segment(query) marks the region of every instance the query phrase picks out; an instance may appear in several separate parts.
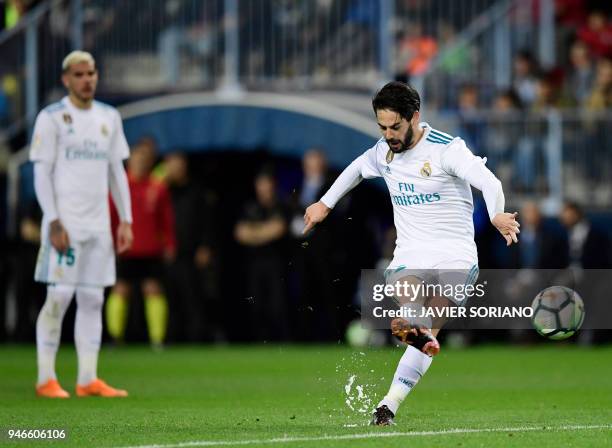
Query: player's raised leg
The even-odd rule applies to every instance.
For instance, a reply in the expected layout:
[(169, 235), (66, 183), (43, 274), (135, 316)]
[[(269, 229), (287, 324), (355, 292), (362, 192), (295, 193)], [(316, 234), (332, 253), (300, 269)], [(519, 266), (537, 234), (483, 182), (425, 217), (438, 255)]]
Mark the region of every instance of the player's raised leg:
[(64, 315), (69, 306), (74, 294), (74, 287), (66, 285), (50, 285), (47, 289), (47, 295), (46, 300), (39, 314), (36, 326), (38, 377), (36, 391), (37, 395), (50, 398), (68, 398), (69, 394), (59, 385), (55, 370), (55, 362), (61, 336), (61, 328)]

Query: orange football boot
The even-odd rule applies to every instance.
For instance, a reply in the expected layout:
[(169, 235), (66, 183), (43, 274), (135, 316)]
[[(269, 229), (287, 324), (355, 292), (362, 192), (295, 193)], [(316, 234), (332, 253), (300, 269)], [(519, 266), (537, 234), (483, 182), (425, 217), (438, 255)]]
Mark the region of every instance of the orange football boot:
[(81, 386), (77, 384), (76, 389), (76, 395), (79, 397), (93, 396), (108, 397), (128, 397), (128, 392), (124, 390), (114, 388), (110, 386), (102, 380), (98, 378), (93, 381), (87, 385)]
[(70, 397), (69, 393), (62, 388), (59, 383), (56, 379), (50, 379), (45, 383), (41, 385), (36, 385), (36, 395), (40, 397), (53, 398), (68, 398)]

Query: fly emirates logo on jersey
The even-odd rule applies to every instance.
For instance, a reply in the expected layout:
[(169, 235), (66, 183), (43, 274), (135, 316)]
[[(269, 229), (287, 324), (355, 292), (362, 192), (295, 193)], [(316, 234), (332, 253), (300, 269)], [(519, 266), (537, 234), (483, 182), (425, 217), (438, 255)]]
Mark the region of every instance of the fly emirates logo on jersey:
[(441, 200), (441, 196), (439, 192), (429, 193), (420, 193), (415, 190), (415, 185), (411, 183), (399, 182), (397, 183), (399, 194), (391, 194), (391, 198), (394, 205), (401, 206), (411, 206), (420, 205), (437, 202)]
[(86, 138), (81, 146), (72, 145), (65, 148), (65, 157), (67, 161), (86, 160), (90, 160), (95, 161), (108, 159), (108, 153), (99, 147), (97, 141)]

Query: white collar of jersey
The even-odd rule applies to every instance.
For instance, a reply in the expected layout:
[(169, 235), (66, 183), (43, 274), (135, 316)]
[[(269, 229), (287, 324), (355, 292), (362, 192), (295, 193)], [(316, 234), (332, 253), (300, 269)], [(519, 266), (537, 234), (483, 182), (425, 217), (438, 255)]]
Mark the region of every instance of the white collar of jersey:
[(96, 102), (92, 102), (92, 104), (91, 108), (87, 109), (81, 109), (74, 105), (70, 99), (68, 95), (64, 96), (61, 101), (71, 112), (78, 114), (85, 114), (93, 110), (95, 103)]
[[(415, 146), (409, 149), (399, 153), (395, 153), (395, 157), (402, 156), (405, 154), (410, 154), (424, 145), (424, 142), (428, 136), (432, 128), (427, 122), (419, 122), (419, 126), (424, 129), (424, 133), (421, 138)], [(383, 136), (381, 140), (387, 147), (387, 151), (391, 149)]]

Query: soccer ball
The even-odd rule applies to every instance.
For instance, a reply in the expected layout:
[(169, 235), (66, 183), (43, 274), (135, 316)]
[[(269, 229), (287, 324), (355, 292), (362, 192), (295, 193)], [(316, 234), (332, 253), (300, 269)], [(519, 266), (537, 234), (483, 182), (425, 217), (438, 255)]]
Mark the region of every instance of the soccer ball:
[(585, 314), (583, 301), (578, 293), (569, 288), (562, 286), (552, 286), (541, 291), (535, 298), (532, 303), (533, 314), (531, 319), (534, 327), (539, 334), (547, 338), (554, 340), (563, 340), (573, 335), (581, 326), (584, 320)]
[(349, 346), (356, 348), (371, 347), (380, 347), (384, 345), (386, 341), (386, 338), (384, 333), (380, 331), (372, 329), (365, 323), (358, 320), (354, 320), (349, 325), (346, 331), (346, 340)]

